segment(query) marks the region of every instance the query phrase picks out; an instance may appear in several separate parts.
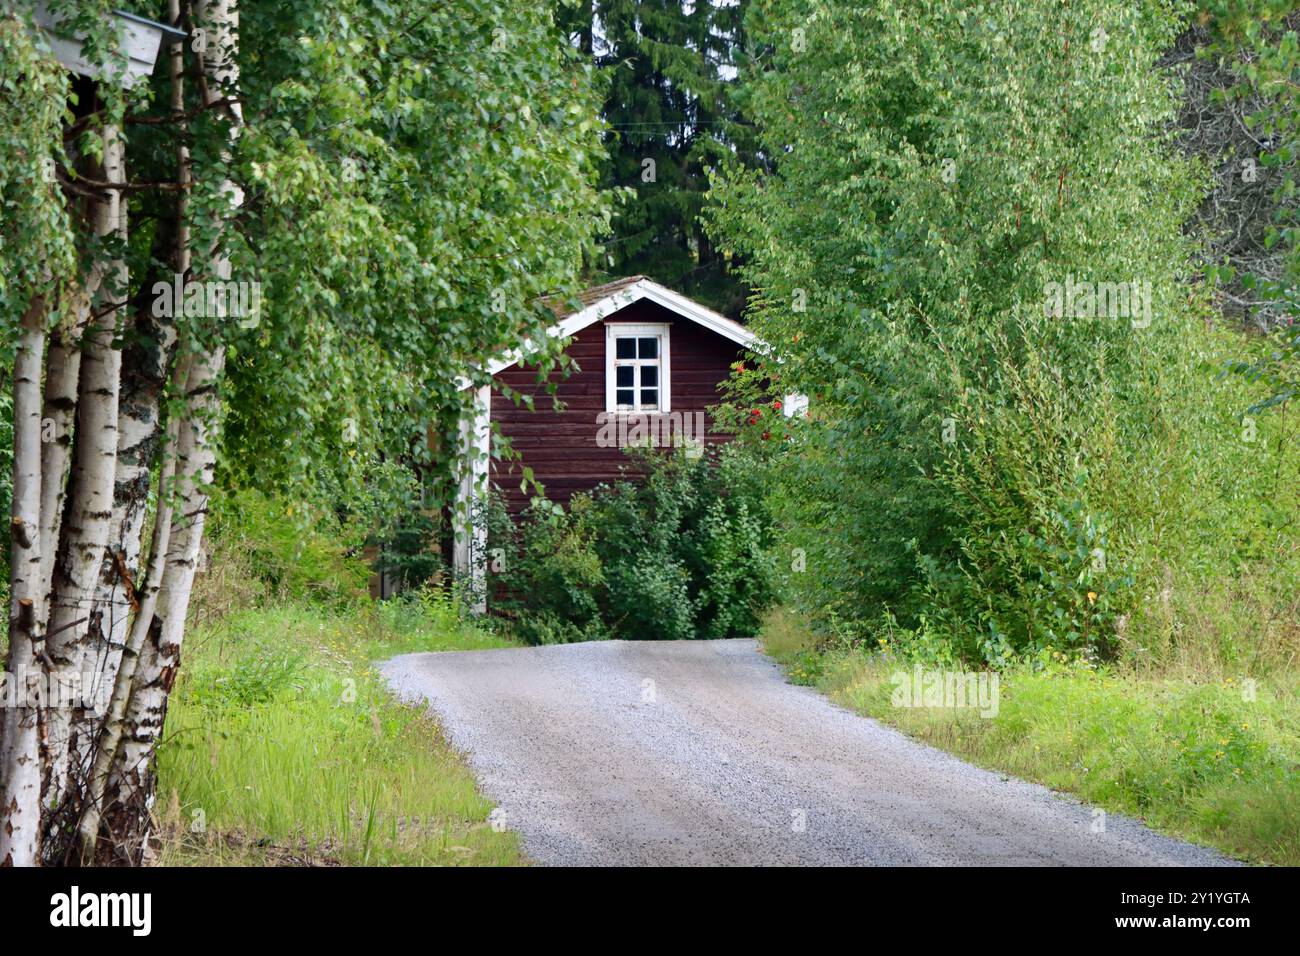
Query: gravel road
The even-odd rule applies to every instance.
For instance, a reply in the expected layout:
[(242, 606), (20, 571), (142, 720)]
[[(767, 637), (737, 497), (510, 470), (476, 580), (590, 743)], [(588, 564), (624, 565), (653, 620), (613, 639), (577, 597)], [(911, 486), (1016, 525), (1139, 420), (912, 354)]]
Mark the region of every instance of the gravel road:
[(1210, 851), (1155, 834), (1135, 821), (1110, 815), (1097, 834), (1092, 809), (1036, 786), (980, 769), (837, 707), (811, 689), (791, 685), (752, 640), (685, 642), (599, 642), (534, 648), (404, 655), (380, 665), (392, 688), (408, 699), (428, 702), (456, 746), (463, 750), (506, 825), (522, 834), (526, 852), (539, 863), (558, 865), (1000, 865), (1203, 865), (1229, 862)]

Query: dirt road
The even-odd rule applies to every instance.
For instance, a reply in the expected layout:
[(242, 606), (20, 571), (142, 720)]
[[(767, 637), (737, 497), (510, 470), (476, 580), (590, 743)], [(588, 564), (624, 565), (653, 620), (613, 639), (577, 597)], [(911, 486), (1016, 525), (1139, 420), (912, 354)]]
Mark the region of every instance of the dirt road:
[(506, 825), (522, 833), (527, 854), (544, 864), (776, 865), (949, 864), (1200, 865), (1227, 862), (1210, 851), (1157, 835), (1129, 818), (1095, 816), (1093, 810), (1036, 786), (979, 769), (835, 706), (811, 689), (792, 686), (753, 641), (603, 642), (536, 648), (406, 655), (381, 666), (399, 694), (430, 703), (454, 743), (463, 750)]

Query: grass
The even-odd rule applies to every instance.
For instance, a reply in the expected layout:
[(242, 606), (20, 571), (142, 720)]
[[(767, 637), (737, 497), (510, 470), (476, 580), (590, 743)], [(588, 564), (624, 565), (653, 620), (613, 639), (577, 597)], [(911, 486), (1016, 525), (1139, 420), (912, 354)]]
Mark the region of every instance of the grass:
[(1108, 811), (1130, 814), (1167, 833), (1214, 846), (1238, 858), (1258, 863), (1300, 866), (1300, 681), (1294, 671), (1277, 671), (1251, 684), (1230, 676), (1203, 680), (1155, 675), (1150, 669), (1096, 668), (1063, 662), (1045, 669), (1010, 669), (999, 674), (998, 715), (982, 719), (975, 710), (894, 706), (894, 675), (912, 666), (887, 652), (848, 647), (822, 647), (795, 616), (780, 610), (769, 617), (762, 636), (765, 651), (784, 665), (792, 681), (816, 687), (841, 705), (894, 726), (914, 738), (959, 755), (976, 764), (1074, 794)]
[(453, 607), (429, 598), (374, 605), (363, 603), (334, 610), (303, 602), (236, 609), (195, 626), (186, 643), (186, 657), (171, 701), (158, 766), (163, 865), (237, 865), (510, 865), (523, 863), (515, 834), (490, 825), (491, 804), (478, 792), (472, 775), (422, 708), (400, 704), (386, 690), (370, 662), (397, 653), (509, 646), (502, 638), (461, 622)]

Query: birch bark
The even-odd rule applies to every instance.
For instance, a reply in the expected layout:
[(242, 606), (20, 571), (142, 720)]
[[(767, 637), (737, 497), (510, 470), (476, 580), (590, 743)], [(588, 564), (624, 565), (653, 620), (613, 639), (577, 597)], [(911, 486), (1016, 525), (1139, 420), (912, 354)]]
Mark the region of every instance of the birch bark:
[[(124, 260), (116, 259), (108, 264), (83, 344), (72, 464), (53, 575), (46, 641), (53, 684), (83, 689), (81, 667), (88, 619), (109, 532), (117, 456), (121, 353), (115, 342), (128, 277)], [(45, 710), (46, 806), (58, 808), (69, 789), (70, 737), (73, 714), (70, 705)], [(109, 190), (93, 205), (91, 226), (99, 237), (113, 235), (126, 242), (125, 204), (120, 190)], [(103, 176), (107, 182), (124, 183), (124, 144), (118, 129), (110, 125), (103, 131)]]
[(187, 415), (179, 427), (176, 458), (178, 502), (171, 518), (171, 532), (155, 606), (150, 621), (135, 633), (141, 640), (128, 700), (121, 718), (110, 721), (120, 742), (116, 760), (104, 786), (104, 823), (115, 850), (137, 864), (146, 853), (154, 785), (154, 757), (165, 719), (167, 703), (179, 665), (185, 622), (207, 510), (207, 486), (211, 481), (215, 457), (212, 441), (217, 407), (216, 387), (224, 361), (224, 351), (204, 359), (196, 359), (187, 385)]
[[(160, 452), (162, 397), (178, 340), (174, 315), (154, 315), (150, 306), (136, 310), (137, 340), (124, 351), (117, 473), (110, 540), (91, 618), (87, 644), (87, 673), (92, 677), (94, 699), (100, 702), (104, 691), (115, 686), (115, 678), (129, 630), (128, 615), (115, 612), (132, 601), (133, 582), (139, 570), (151, 472)], [(170, 107), (179, 132), (176, 150), (178, 191), (174, 206), (175, 216), (170, 228), (159, 233), (162, 244), (158, 258), (169, 258), (176, 275), (187, 276), (190, 266), (190, 230), (188, 222), (188, 188), (192, 182), (191, 158), (186, 141), (188, 126), (184, 121), (184, 41), (169, 45)], [(91, 726), (79, 731), (73, 748), (88, 760), (94, 743), (86, 738)], [(181, 24), (181, 0), (169, 0), (169, 23)], [(163, 456), (174, 455), (174, 443), (161, 449)], [(187, 371), (177, 378), (183, 390)]]
[(51, 335), (46, 360), (46, 378), (42, 427), (41, 508), (40, 538), (41, 556), (38, 585), (41, 607), (39, 614), (42, 620), (46, 619), (55, 556), (59, 539), (72, 446), (72, 434), (76, 411), (81, 360), (80, 340), (90, 317), (90, 302), (98, 290), (99, 271), (95, 269), (86, 288), (72, 310), (74, 322), (56, 328)]
[[(87, 777), (87, 789), (82, 798), (77, 840), (80, 862), (85, 865), (95, 862), (105, 797), (110, 774), (119, 753), (140, 652), (150, 631), (159, 627), (160, 620), (155, 613), (164, 572), (169, 557), (175, 498), (174, 479), (177, 462), (175, 455), (167, 454), (159, 475), (159, 502), (150, 550), (149, 569), (140, 593), (140, 606), (120, 654), (120, 665), (113, 674), (114, 683), (102, 729), (96, 740)], [(166, 444), (169, 449), (175, 448), (178, 426), (174, 420), (168, 427)], [(181, 380), (189, 378), (188, 367), (176, 373)]]
[[(113, 846), (134, 863), (147, 858), (154, 790), (154, 761), (179, 663), (187, 613), (206, 518), (208, 491), (215, 465), (215, 441), (220, 410), (218, 388), (226, 359), (224, 345), (195, 349), (186, 390), (186, 411), (177, 436), (178, 511), (173, 514), (168, 557), (164, 568), (153, 622), (146, 628), (121, 729), (122, 744), (107, 783), (101, 834), (111, 835)], [(201, 57), (204, 97), (209, 105), (224, 97), (234, 97), (239, 77), (237, 54), (238, 16), (235, 0), (211, 0), (194, 4), (195, 24), (206, 32), (206, 53)], [(207, 274), (219, 282), (231, 279), (230, 259), (218, 250), (209, 250)], [(243, 192), (236, 183), (229, 179), (222, 184), (227, 220), (242, 206)], [(231, 122), (228, 135), (232, 144), (243, 121), (237, 99), (228, 108)]]
[[(121, 747), (124, 720), (141, 649), (151, 627), (157, 626), (157, 599), (169, 554), (174, 510), (178, 420), (173, 418), (161, 436), (162, 399), (169, 370), (175, 393), (186, 395), (190, 365), (189, 359), (173, 361), (177, 337), (175, 316), (153, 315), (151, 310), (138, 309), (136, 321), (143, 344), (127, 348), (123, 362), (123, 396), (119, 419), (118, 467), (111, 537), (88, 634), (87, 671), (94, 676), (96, 701), (108, 690), (103, 712), (83, 715), (73, 742), (73, 775), (86, 782), (71, 812), (77, 814), (76, 855), (84, 865), (95, 862), (108, 779)], [(185, 135), (184, 65), (185, 43), (179, 42), (169, 46), (170, 108), (178, 119), (177, 180), (184, 188), (193, 181)], [(174, 225), (163, 237), (168, 245), (158, 255), (170, 258), (175, 274), (186, 277), (190, 267), (190, 228), (188, 222), (188, 193), (183, 189), (176, 194)], [(148, 571), (134, 595), (123, 574), (134, 583), (139, 568), (143, 527), (146, 516), (151, 465), (161, 461)], [(133, 618), (113, 613), (113, 609), (134, 596), (137, 602)], [(169, 0), (169, 20), (175, 25), (181, 23), (181, 0)], [(112, 862), (113, 847), (106, 841), (103, 862)], [(58, 852), (66, 858), (74, 847), (64, 846)]]
[[(148, 628), (156, 602), (148, 598), (159, 586), (170, 528), (159, 528), (160, 522), (169, 522), (173, 511), (160, 500), (153, 533), (148, 581), (138, 584), (152, 467), (170, 475), (174, 470), (175, 424), (168, 428), (169, 437), (162, 441), (162, 398), (170, 374), (183, 394), (188, 368), (173, 367), (177, 330), (174, 317), (153, 312), (152, 280), (145, 283), (148, 294), (134, 311), (135, 335), (122, 354), (121, 402), (118, 410), (117, 475), (113, 488), (113, 518), (109, 525), (109, 540), (88, 624), (85, 659), (81, 668), (87, 682), (87, 696), (96, 706), (78, 713), (70, 742), (69, 793), (65, 813), (46, 829), (59, 832), (59, 844), (52, 851), (64, 859), (72, 852), (71, 838), (86, 847), (85, 833), (74, 836), (66, 824), (79, 817), (78, 832), (99, 825), (105, 780), (96, 783), (94, 764), (107, 738), (115, 756), (122, 728), (111, 725), (121, 720), (126, 698), (113, 714), (113, 700), (122, 692), (129, 697), (130, 677), (122, 688), (117, 677), (125, 654), (130, 653), (132, 674), (139, 643), (127, 650), (139, 628)], [(170, 261), (174, 273), (184, 277), (190, 270), (190, 234), (187, 187), (192, 181), (185, 120), (185, 42), (169, 45), (170, 108), (177, 121), (177, 181), (182, 187), (175, 200), (173, 221), (159, 226), (155, 258)], [(169, 5), (169, 23), (181, 24), (181, 2), (172, 0)], [(155, 562), (159, 580), (152, 580)]]
[(45, 302), (38, 297), (24, 314), (15, 355), (13, 385), (14, 451), (11, 517), (9, 653), (6, 668), (10, 685), (8, 692), (17, 695), (11, 706), (3, 707), (3, 732), (0, 736), (0, 866), (35, 866), (39, 844), (41, 767), (38, 727), (39, 709), (26, 699), (30, 680), (42, 681), (45, 676), (39, 656), (39, 643), (44, 635), (36, 612), (40, 563), (41, 435), (41, 375), (44, 344)]

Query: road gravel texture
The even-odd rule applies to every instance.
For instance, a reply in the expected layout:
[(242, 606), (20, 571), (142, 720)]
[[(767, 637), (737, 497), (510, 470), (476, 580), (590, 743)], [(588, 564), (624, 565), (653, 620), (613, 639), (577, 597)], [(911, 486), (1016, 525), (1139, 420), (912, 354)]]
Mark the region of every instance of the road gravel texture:
[(1099, 833), (1093, 809), (1037, 786), (975, 767), (834, 705), (814, 690), (789, 684), (780, 669), (749, 640), (689, 642), (615, 641), (500, 650), (402, 655), (380, 665), (392, 688), (407, 700), (428, 702), (454, 745), (465, 752), (486, 794), (499, 805), (498, 818), (522, 835), (526, 853), (538, 863), (556, 865), (1212, 865), (1230, 862), (1209, 850), (1159, 835), (1133, 820), (1108, 814)]

